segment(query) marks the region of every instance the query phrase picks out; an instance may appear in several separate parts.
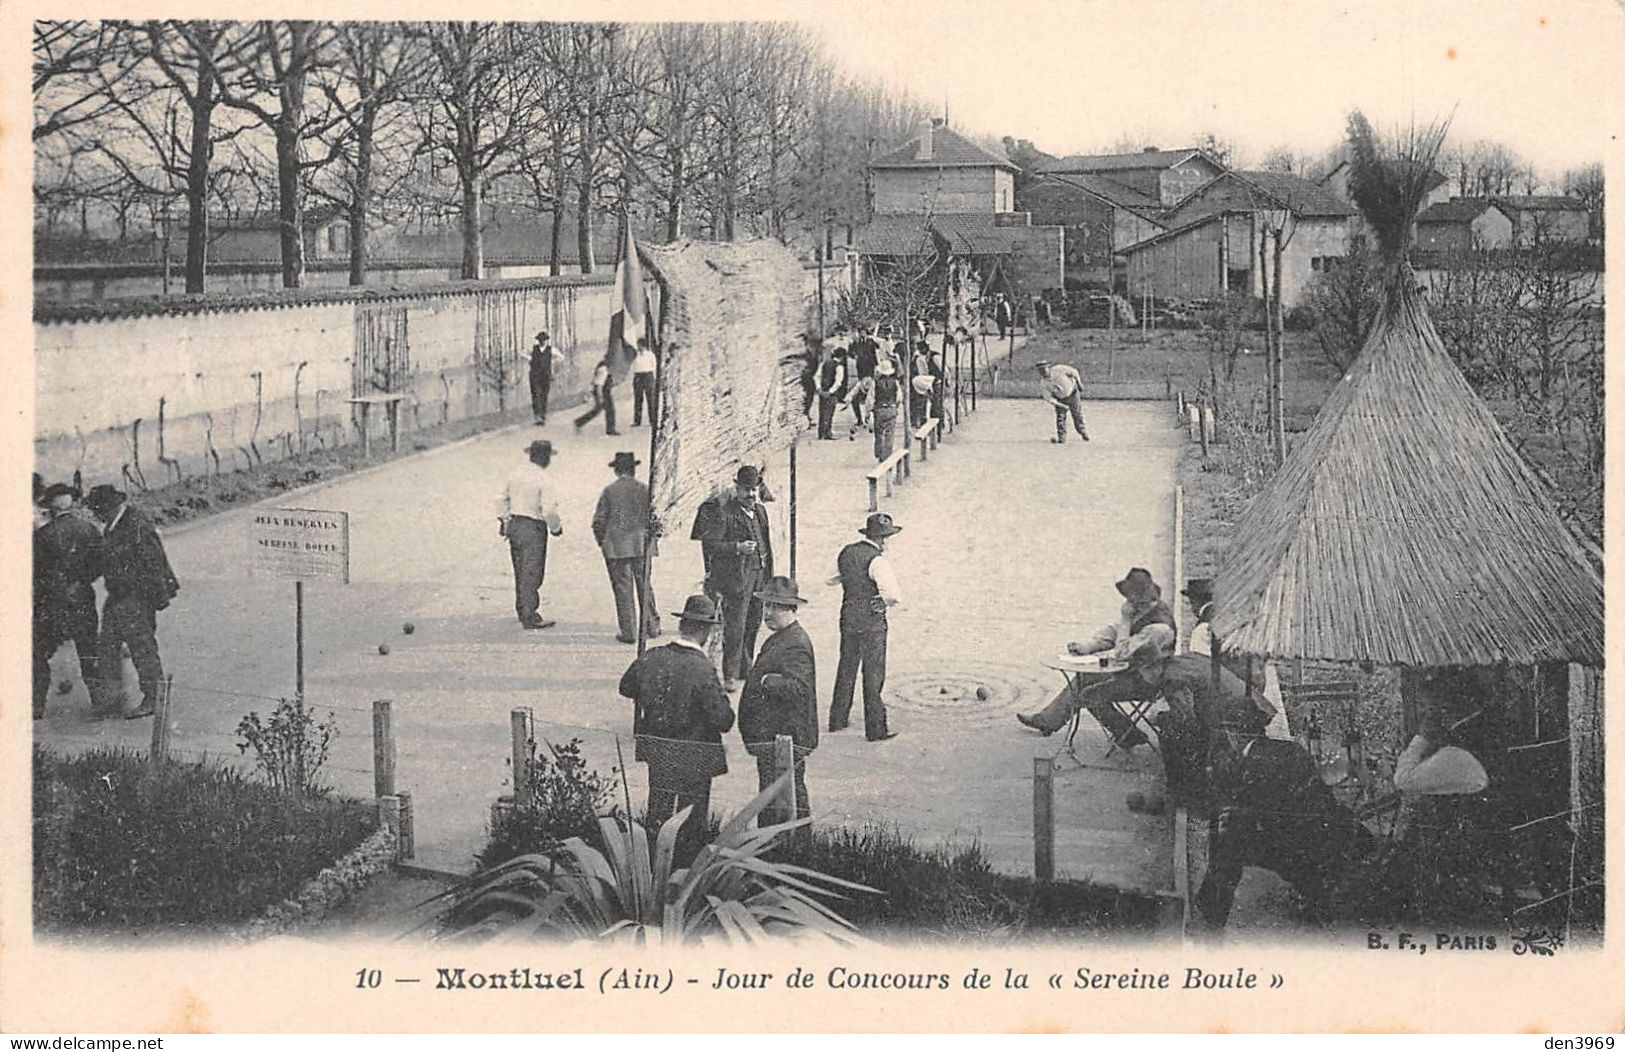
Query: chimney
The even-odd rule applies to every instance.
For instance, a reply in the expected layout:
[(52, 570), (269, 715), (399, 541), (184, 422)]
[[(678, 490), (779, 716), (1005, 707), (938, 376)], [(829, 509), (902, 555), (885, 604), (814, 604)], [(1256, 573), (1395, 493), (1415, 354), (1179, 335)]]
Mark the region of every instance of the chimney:
[(934, 128), (945, 128), (947, 124), (946, 118), (938, 117), (933, 117), (931, 120), (931, 126)]
[(933, 131), (938, 123), (933, 119), (930, 123), (923, 125), (917, 143), (916, 160), (931, 160), (933, 156)]
[(1142, 153), (1155, 153), (1160, 152), (1159, 148), (1154, 145), (1143, 147)]

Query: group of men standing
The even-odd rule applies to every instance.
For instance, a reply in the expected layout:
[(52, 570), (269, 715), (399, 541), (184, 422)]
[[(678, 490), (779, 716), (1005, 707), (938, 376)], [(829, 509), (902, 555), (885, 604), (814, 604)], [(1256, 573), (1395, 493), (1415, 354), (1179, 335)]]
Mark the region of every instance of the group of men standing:
[[(731, 696), (739, 692), (738, 725), (745, 747), (757, 760), (759, 790), (769, 789), (780, 773), (774, 758), (775, 739), (786, 735), (792, 742), (795, 818), (810, 817), (805, 762), (819, 741), (815, 647), (797, 617), (805, 602), (794, 579), (772, 573), (766, 521), (755, 495), (760, 473), (746, 465), (736, 476), (733, 495), (701, 514), (695, 529), (707, 554), (707, 592), (690, 596), (678, 618), (678, 638), (639, 657), (622, 675), (619, 692), (633, 701), (637, 758), (649, 766), (648, 820), (658, 824), (683, 807), (692, 808), (680, 834), (692, 846), (705, 830), (712, 779), (728, 771), (722, 736), (734, 726)], [(828, 584), (842, 588), (839, 658), (827, 724), (830, 733), (847, 729), (859, 675), (863, 681), (865, 738), (875, 742), (894, 738), (883, 701), (889, 608), (902, 600), (895, 574), (883, 554), (888, 540), (902, 530), (886, 514), (873, 514), (859, 531), (863, 538), (841, 549)], [(723, 674), (719, 679), (706, 647), (718, 628), (724, 635)], [(763, 825), (785, 820), (791, 816), (775, 804), (762, 812)], [(764, 619), (771, 633), (757, 651), (753, 641)]]
[[(534, 422), (539, 426), (546, 425), (557, 354), (551, 343), (550, 334), (544, 330), (536, 333), (528, 362), (528, 378)], [(657, 356), (646, 341), (639, 345), (631, 364), (634, 427), (642, 426), (646, 414), (651, 428), (657, 425), (657, 400), (655, 386)], [(605, 420), (606, 434), (618, 435), (613, 389), (615, 382), (610, 356), (606, 355), (595, 364), (590, 383), (591, 406), (573, 421), (577, 432), (601, 414)]]
[[(931, 349), (922, 328), (910, 341), (893, 340), (890, 326), (876, 326), (870, 333), (838, 331), (819, 347), (817, 363), (811, 369), (811, 391), (818, 404), (817, 439), (834, 440), (834, 417), (840, 408), (850, 409), (853, 417), (846, 436), (853, 441), (858, 430), (868, 426), (873, 434), (875, 459), (882, 462), (894, 453), (898, 418), (906, 397), (911, 421), (918, 423), (933, 416), (942, 419), (947, 381), (941, 351)], [(908, 354), (909, 372), (913, 375), (906, 388), (903, 376), (903, 354)]]
[[(40, 719), (46, 714), (51, 682), (50, 660), (63, 643), (73, 641), (94, 718), (124, 715), (132, 719), (153, 715), (165, 679), (156, 638), (156, 615), (178, 595), (179, 584), (155, 527), (143, 513), (129, 505), (123, 492), (108, 484), (93, 486), (82, 502), (95, 521), (79, 512), (79, 487), (57, 482), (36, 495), (46, 520), (35, 528), (33, 539), (33, 718)], [(121, 695), (123, 656), (126, 647), (136, 669), (142, 698), (135, 709), (123, 714)], [(94, 582), (102, 580), (106, 596), (98, 615)]]

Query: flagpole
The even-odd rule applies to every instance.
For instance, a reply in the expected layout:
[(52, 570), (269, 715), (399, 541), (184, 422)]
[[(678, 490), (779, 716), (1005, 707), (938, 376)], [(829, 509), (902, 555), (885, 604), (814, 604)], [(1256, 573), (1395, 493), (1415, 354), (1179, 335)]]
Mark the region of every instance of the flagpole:
[[(653, 502), (657, 462), (659, 426), (667, 419), (667, 408), (664, 402), (663, 379), (665, 352), (658, 334), (662, 334), (667, 311), (668, 294), (664, 281), (654, 271), (660, 294), (658, 323), (651, 326), (645, 301), (645, 336), (656, 357), (653, 398), (651, 409), (648, 470), (649, 520), (646, 526), (642, 564), (643, 586), (640, 596), (649, 596), (652, 590), (652, 553), (656, 520), (654, 515)], [(637, 632), (637, 654), (640, 658), (646, 650), (648, 612), (639, 603), (640, 614)]]

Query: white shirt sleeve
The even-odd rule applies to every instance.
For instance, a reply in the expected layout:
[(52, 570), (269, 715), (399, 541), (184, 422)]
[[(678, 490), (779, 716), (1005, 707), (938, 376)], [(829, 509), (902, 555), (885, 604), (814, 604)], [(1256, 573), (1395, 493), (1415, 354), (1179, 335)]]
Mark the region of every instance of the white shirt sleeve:
[(903, 604), (903, 596), (893, 568), (885, 556), (881, 555), (870, 561), (868, 570), (870, 577), (876, 585), (881, 597), (888, 606)]

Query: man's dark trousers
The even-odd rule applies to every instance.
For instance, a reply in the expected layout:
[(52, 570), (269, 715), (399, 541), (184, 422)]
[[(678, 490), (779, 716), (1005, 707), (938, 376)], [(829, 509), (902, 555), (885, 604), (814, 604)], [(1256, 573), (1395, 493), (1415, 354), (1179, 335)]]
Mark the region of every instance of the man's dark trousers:
[(87, 601), (47, 607), (33, 623), (33, 711), (36, 716), (42, 715), (46, 708), (51, 680), (50, 659), (62, 644), (70, 640), (74, 642), (85, 688), (91, 692), (94, 706), (98, 684), (97, 661), (98, 617), (93, 592)]
[(104, 681), (102, 705), (112, 708), (110, 700), (117, 694), (122, 678), (122, 648), (127, 646), (144, 696), (143, 705), (156, 703), (158, 686), (163, 680), (163, 670), (156, 640), (156, 612), (150, 604), (139, 596), (129, 595), (110, 596), (103, 605), (101, 630), (97, 648), (97, 664)]
[(819, 406), (817, 437), (821, 439), (833, 439), (833, 420), (839, 400), (834, 396), (820, 394), (818, 398)]
[(641, 557), (605, 559), (616, 607), (619, 633), (622, 638), (635, 638), (637, 634), (638, 617), (641, 610), (646, 631), (645, 636), (651, 637), (659, 633), (659, 618), (652, 592), (652, 586), (643, 570), (646, 561)]
[(658, 772), (651, 767), (649, 775), (649, 790), (646, 809), (646, 828), (654, 833), (680, 809), (692, 806), (693, 810), (679, 831), (679, 843), (697, 850), (707, 826), (710, 809), (711, 779), (686, 776), (679, 772)]
[(754, 597), (762, 583), (762, 570), (760, 566), (742, 568), (743, 581), (739, 590), (721, 592), (723, 620), (723, 674), (725, 679), (744, 680), (755, 646), (762, 619), (762, 603)]
[(551, 377), (534, 371), (530, 374), (529, 381), (534, 420), (545, 423), (547, 413), (551, 381)]
[(577, 428), (583, 427), (601, 413), (605, 416), (606, 432), (616, 432), (615, 409), (612, 391), (606, 387), (602, 392), (593, 391), (594, 407), (575, 419), (574, 423)]
[(539, 591), (545, 577), (548, 537), (547, 527), (542, 521), (525, 516), (515, 515), (509, 519), (507, 531), (515, 582), (516, 612), (521, 622), (528, 623), (539, 618)]
[(646, 407), (651, 428), (657, 428), (655, 388), (655, 374), (651, 372), (633, 372), (632, 377), (632, 392), (634, 416), (634, 426), (641, 425)]
[(858, 674), (861, 668), (863, 687), (865, 733), (869, 741), (883, 738), (887, 733), (887, 714), (882, 698), (886, 669), (888, 626), (882, 621), (878, 626), (852, 630), (843, 627), (840, 634), (840, 651), (828, 726), (832, 732), (848, 726)]

